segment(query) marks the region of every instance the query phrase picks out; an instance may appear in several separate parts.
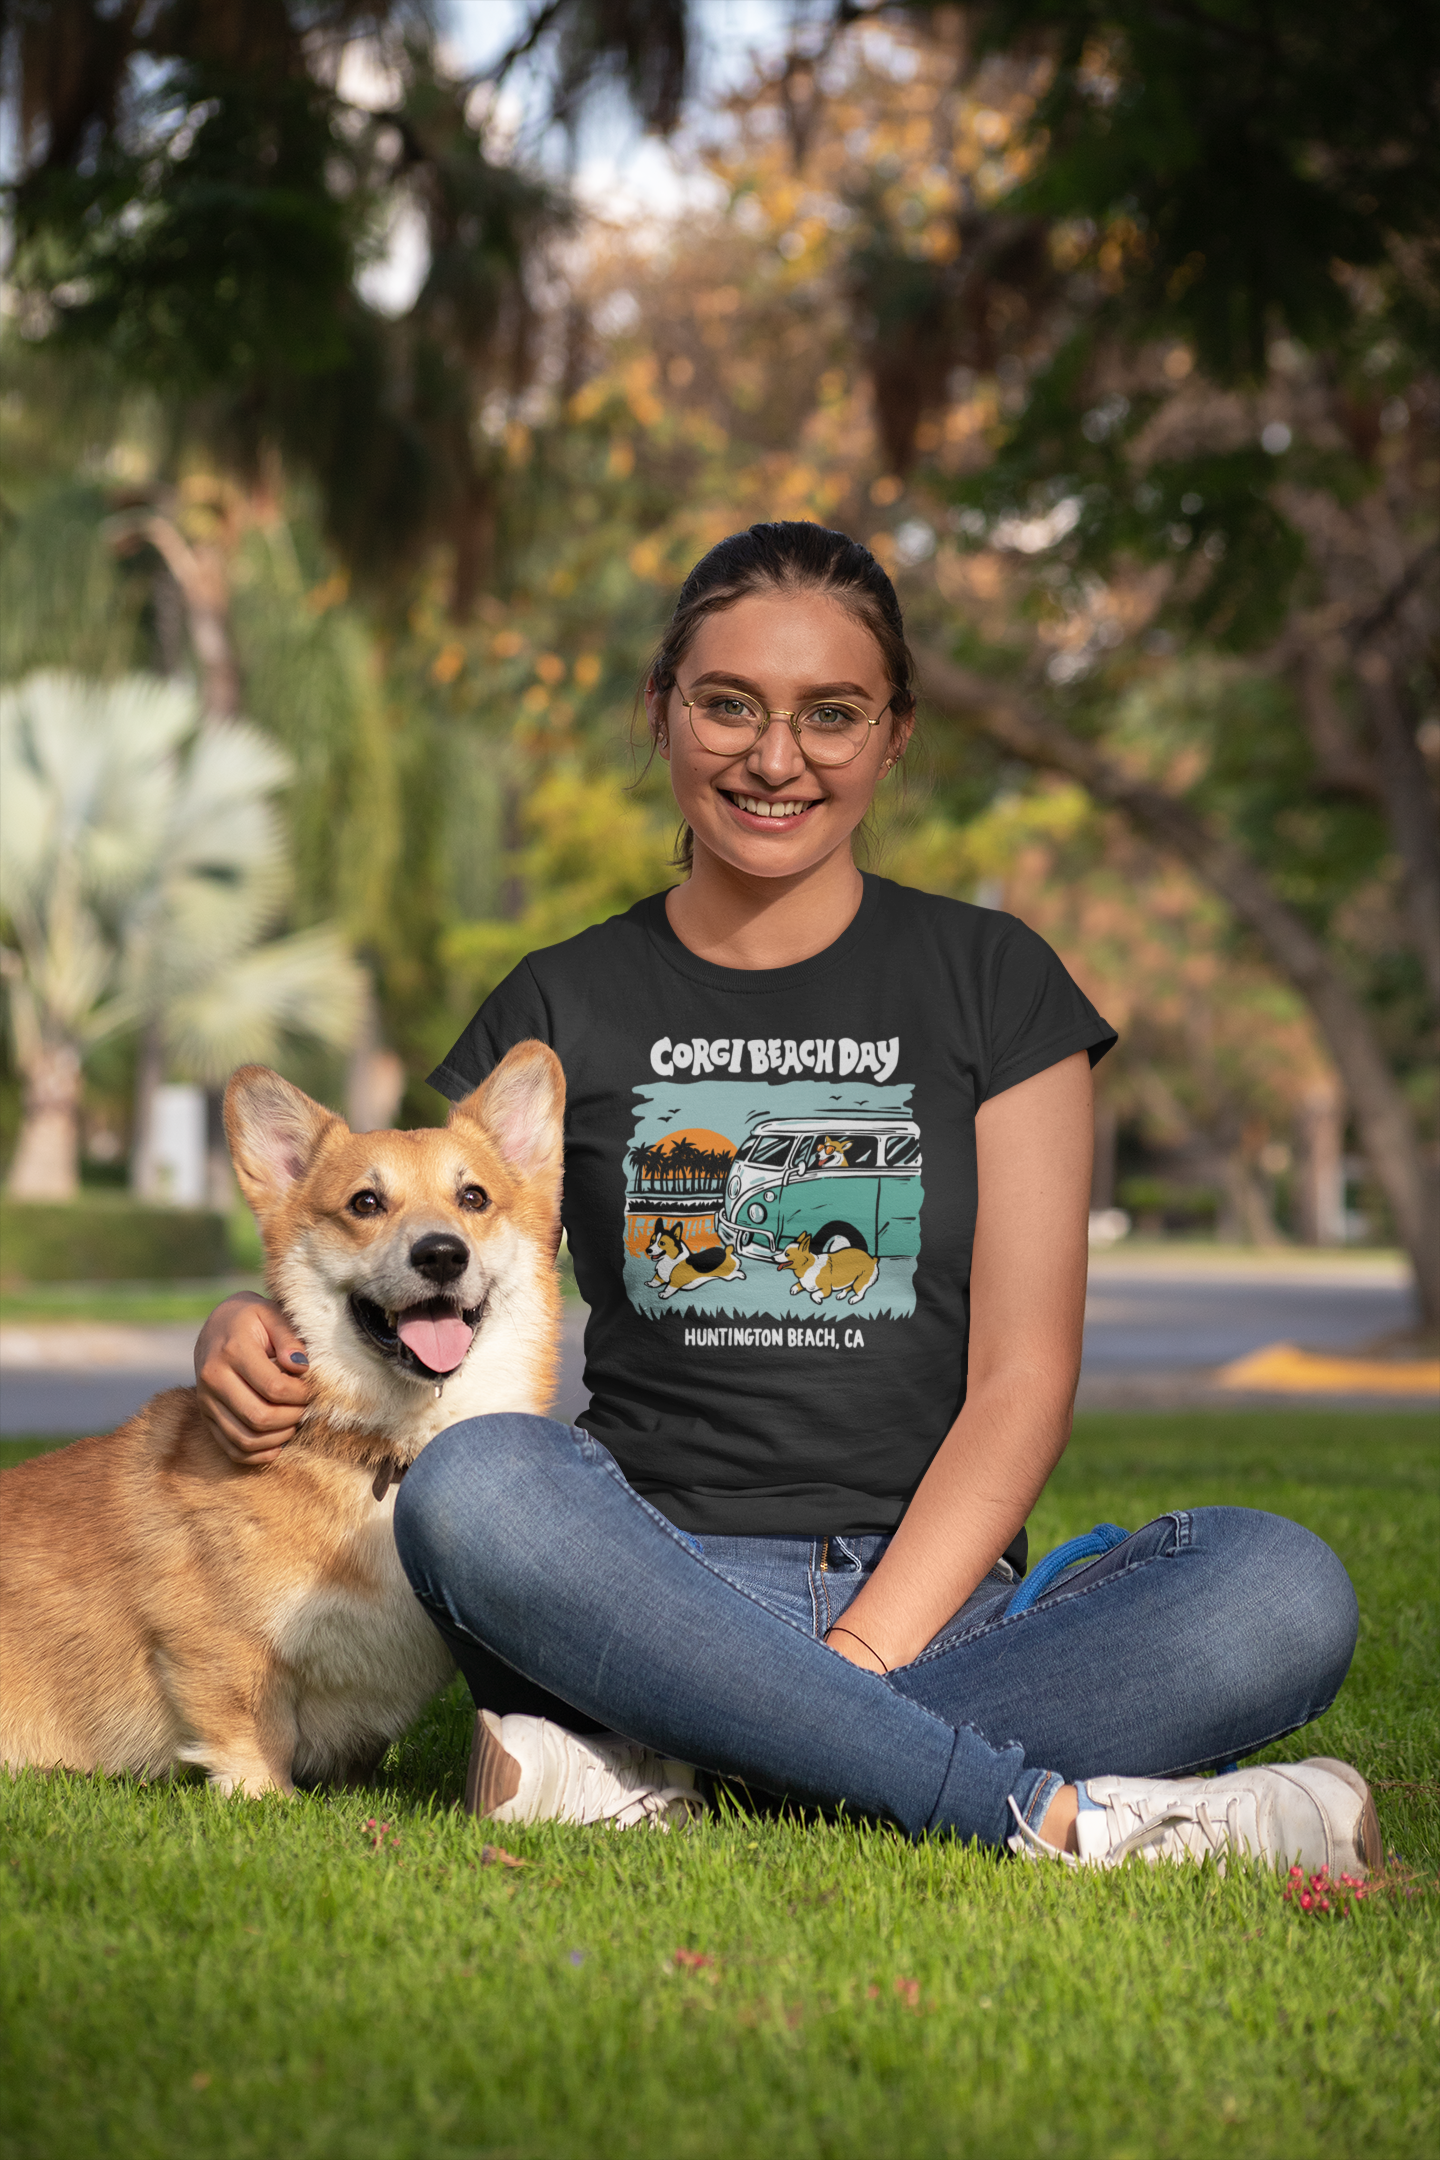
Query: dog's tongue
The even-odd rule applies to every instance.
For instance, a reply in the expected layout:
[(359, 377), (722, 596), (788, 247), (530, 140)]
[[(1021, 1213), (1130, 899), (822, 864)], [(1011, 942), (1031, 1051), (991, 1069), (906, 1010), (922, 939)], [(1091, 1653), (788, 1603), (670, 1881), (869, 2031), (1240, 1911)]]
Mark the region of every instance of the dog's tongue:
[(473, 1330), (459, 1315), (433, 1316), (417, 1313), (400, 1316), (397, 1322), (398, 1336), (422, 1362), (434, 1372), (450, 1373), (462, 1362), (471, 1345)]

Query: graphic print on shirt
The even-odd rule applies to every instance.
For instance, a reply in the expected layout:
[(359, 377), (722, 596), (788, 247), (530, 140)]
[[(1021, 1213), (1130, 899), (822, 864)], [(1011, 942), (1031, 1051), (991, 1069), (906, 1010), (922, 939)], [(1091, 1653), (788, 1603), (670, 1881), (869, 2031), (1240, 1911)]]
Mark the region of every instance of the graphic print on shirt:
[(911, 1086), (862, 1087), (835, 1077), (760, 1086), (746, 1080), (674, 1079), (635, 1088), (635, 1125), (626, 1158), (625, 1287), (632, 1306), (649, 1317), (835, 1319), (857, 1307), (861, 1318), (905, 1318), (915, 1310), (914, 1275), (920, 1248), (921, 1134), (910, 1112)]

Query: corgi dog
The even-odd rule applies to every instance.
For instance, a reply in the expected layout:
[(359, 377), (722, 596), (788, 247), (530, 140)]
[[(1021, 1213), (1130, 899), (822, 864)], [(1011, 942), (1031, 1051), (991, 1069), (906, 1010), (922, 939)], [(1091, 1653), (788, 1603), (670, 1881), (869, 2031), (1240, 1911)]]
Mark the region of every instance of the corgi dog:
[(269, 1287), (307, 1345), (311, 1398), (298, 1431), (272, 1465), (243, 1468), (226, 1458), (203, 1422), (193, 1387), (162, 1392), (117, 1431), (23, 1463), (0, 1478), (0, 1635), (0, 1756), (5, 1764), (161, 1775), (180, 1763), (201, 1765), (221, 1793), (293, 1792), (295, 1782), (365, 1775), (454, 1671), (450, 1654), (403, 1575), (392, 1534), (395, 1484), (440, 1429), (477, 1414), (545, 1409), (556, 1365), (561, 1300), (553, 1267), (559, 1230), (564, 1076), (548, 1046), (522, 1042), (437, 1130), (358, 1133), (265, 1067), (241, 1068), (226, 1090), (225, 1119), (236, 1175), (262, 1229)]
[(826, 1134), (817, 1145), (815, 1161), (817, 1169), (836, 1169), (850, 1167), (849, 1153), (852, 1142), (846, 1139), (838, 1139)]
[(822, 1303), (834, 1293), (839, 1302), (859, 1303), (878, 1276), (879, 1261), (861, 1248), (843, 1247), (828, 1253), (814, 1254), (808, 1233), (802, 1233), (796, 1243), (788, 1247), (781, 1268), (792, 1270), (797, 1278), (789, 1293), (795, 1297), (808, 1290), (813, 1302)]
[(737, 1261), (732, 1246), (706, 1248), (693, 1254), (684, 1242), (682, 1222), (677, 1220), (672, 1228), (657, 1220), (654, 1233), (645, 1251), (657, 1270), (647, 1286), (659, 1288), (662, 1299), (669, 1299), (679, 1291), (719, 1280), (745, 1280), (744, 1273)]

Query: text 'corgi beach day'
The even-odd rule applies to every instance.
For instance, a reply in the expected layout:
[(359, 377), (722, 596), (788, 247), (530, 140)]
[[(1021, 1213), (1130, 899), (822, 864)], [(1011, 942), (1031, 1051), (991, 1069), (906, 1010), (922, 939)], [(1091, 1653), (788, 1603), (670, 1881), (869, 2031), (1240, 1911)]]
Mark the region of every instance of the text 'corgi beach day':
[(657, 1039), (650, 1048), (651, 1070), (665, 1078), (683, 1072), (700, 1075), (716, 1071), (776, 1076), (837, 1073), (841, 1076), (873, 1074), (879, 1084), (889, 1079), (899, 1062), (900, 1038), (857, 1041), (850, 1038), (797, 1040), (774, 1038), (696, 1038), (673, 1040), (668, 1036)]

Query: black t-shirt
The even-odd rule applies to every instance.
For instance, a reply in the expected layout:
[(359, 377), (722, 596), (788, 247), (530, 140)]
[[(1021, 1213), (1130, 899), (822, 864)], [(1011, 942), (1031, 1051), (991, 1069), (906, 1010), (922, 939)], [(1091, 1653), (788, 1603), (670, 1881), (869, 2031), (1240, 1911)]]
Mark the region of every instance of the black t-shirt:
[(695, 957), (673, 933), (660, 895), (522, 963), (489, 998), (430, 1080), (451, 1099), (463, 1098), (516, 1042), (534, 1036), (555, 1047), (568, 1081), (563, 1219), (580, 1290), (591, 1309), (586, 1334), (587, 1429), (612, 1452), (630, 1483), (682, 1529), (698, 1534), (841, 1534), (891, 1531), (965, 1399), (971, 1252), (977, 1200), (974, 1116), (980, 1103), (1082, 1049), (1095, 1061), (1117, 1040), (1047, 945), (1015, 918), (867, 877), (858, 914), (834, 943), (805, 962), (772, 971), (730, 970)]

